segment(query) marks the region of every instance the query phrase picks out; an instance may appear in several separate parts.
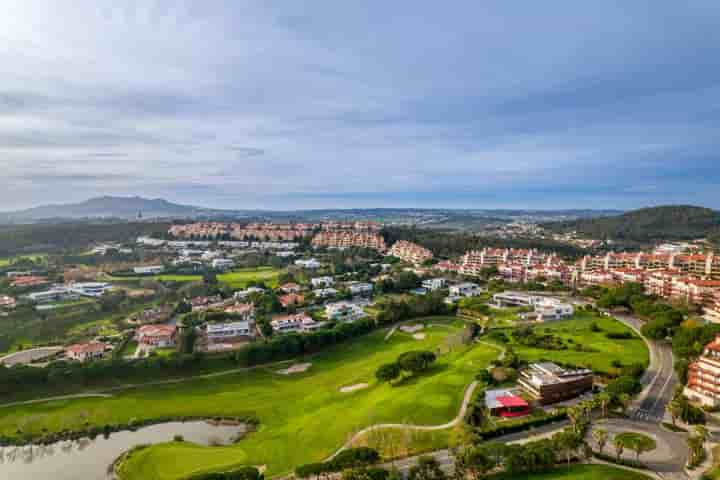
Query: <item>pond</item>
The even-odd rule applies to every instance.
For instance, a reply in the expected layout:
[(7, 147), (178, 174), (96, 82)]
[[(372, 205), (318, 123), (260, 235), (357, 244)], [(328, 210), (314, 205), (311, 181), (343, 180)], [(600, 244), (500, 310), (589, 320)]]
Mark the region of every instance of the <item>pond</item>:
[(85, 438), (74, 441), (63, 441), (48, 445), (31, 445), (19, 447), (0, 447), (0, 478), (18, 480), (38, 480), (42, 479), (63, 480), (107, 480), (114, 477), (108, 471), (108, 467), (124, 452), (139, 444), (151, 444), (172, 441), (175, 435), (182, 435), (185, 441), (206, 445), (230, 444), (242, 437), (247, 430), (246, 425), (215, 425), (202, 421), (172, 422), (144, 427), (134, 431), (124, 431), (112, 433), (109, 437), (98, 436), (94, 439)]

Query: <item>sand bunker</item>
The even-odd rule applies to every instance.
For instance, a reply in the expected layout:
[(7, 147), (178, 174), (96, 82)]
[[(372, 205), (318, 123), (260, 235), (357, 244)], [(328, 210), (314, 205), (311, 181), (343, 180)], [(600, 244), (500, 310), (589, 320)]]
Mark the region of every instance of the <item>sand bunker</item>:
[(408, 325), (402, 326), (401, 325), (400, 330), (406, 333), (414, 333), (424, 329), (424, 325), (420, 324), (415, 324), (413, 325)]
[(296, 364), (284, 369), (277, 372), (281, 374), (286, 375), (297, 373), (301, 373), (307, 371), (311, 367), (312, 363), (299, 363), (301, 364)]
[(417, 340), (424, 340), (426, 337), (427, 336), (423, 333), (415, 333), (417, 334), (413, 334), (413, 338)]
[(360, 383), (354, 385), (343, 387), (340, 390), (341, 393), (350, 393), (359, 390), (367, 388), (369, 385), (366, 383)]

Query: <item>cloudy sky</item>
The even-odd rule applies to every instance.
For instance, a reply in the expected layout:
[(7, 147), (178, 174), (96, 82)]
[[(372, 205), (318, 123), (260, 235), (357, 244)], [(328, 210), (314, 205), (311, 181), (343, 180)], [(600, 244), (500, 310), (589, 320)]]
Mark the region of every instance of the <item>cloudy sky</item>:
[(160, 197), (184, 203), (223, 208), (326, 208), (404, 206), (439, 207), (626, 208), (665, 203), (691, 203), (720, 208), (720, 1), (663, 1), (532, 2), (490, 1), (226, 1), (4, 0), (0, 6), (0, 176), (0, 211), (53, 202), (77, 201), (103, 194)]

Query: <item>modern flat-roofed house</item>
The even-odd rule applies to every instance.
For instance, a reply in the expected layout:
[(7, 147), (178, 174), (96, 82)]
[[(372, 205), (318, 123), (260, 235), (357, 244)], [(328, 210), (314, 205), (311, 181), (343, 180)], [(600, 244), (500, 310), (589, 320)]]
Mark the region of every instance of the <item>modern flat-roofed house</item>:
[(334, 284), (334, 280), (332, 277), (328, 276), (324, 276), (322, 277), (318, 277), (311, 279), (311, 283), (314, 288), (321, 288), (330, 287)]
[(110, 345), (100, 342), (92, 341), (90, 342), (71, 345), (65, 349), (66, 357), (69, 359), (83, 362), (100, 358), (101, 358)]
[(307, 315), (303, 313), (291, 315), (282, 315), (273, 317), (270, 323), (275, 333), (308, 332), (321, 328), (324, 324), (323, 322), (317, 322)]
[(585, 369), (566, 369), (551, 362), (531, 363), (527, 369), (523, 370), (518, 381), (519, 386), (538, 401), (542, 405), (554, 403), (574, 398), (592, 389), (593, 385), (593, 374), (591, 370)]
[(354, 296), (358, 295), (363, 296), (372, 294), (373, 290), (373, 284), (365, 282), (350, 282), (346, 285), (351, 294)]
[(441, 289), (445, 287), (447, 283), (446, 279), (442, 278), (433, 278), (431, 279), (427, 279), (422, 281), (422, 287), (430, 291), (433, 291)]
[(530, 406), (524, 399), (515, 394), (512, 390), (505, 389), (485, 390), (485, 405), (492, 416), (500, 416), (504, 418), (513, 418), (528, 415), (530, 412)]
[(136, 335), (138, 342), (139, 343), (146, 346), (159, 347), (161, 348), (174, 346), (176, 342), (176, 327), (173, 325), (146, 325), (139, 328)]
[(292, 282), (289, 282), (284, 284), (279, 287), (282, 292), (287, 294), (294, 293), (299, 293), (302, 289), (302, 287), (296, 283)]
[(348, 302), (337, 302), (326, 305), (325, 309), (327, 320), (332, 320), (346, 322), (352, 322), (366, 316), (366, 314), (361, 306)]
[(337, 290), (333, 288), (323, 288), (319, 289), (313, 290), (314, 295), (318, 298), (330, 298), (335, 296), (338, 294), (338, 290)]
[(153, 265), (149, 266), (139, 266), (133, 268), (133, 273), (141, 275), (153, 275), (161, 273), (164, 271), (164, 266), (160, 265)]
[(213, 269), (223, 270), (231, 268), (235, 265), (234, 261), (230, 259), (220, 258), (216, 258), (212, 260), (211, 265)]
[(105, 282), (76, 282), (68, 284), (68, 288), (70, 291), (82, 296), (91, 297), (100, 297), (106, 292), (112, 289), (112, 285)]
[(16, 306), (16, 302), (15, 298), (8, 296), (4, 295), (0, 295), (0, 309), (8, 309), (6, 310), (14, 309)]
[(254, 338), (255, 334), (255, 323), (251, 321), (238, 321), (236, 322), (206, 324), (206, 332), (207, 338), (210, 343), (225, 342), (231, 340), (244, 340)]
[(28, 294), (27, 297), (32, 302), (39, 304), (49, 303), (58, 301), (69, 300), (75, 300), (79, 298), (79, 294), (72, 291), (67, 288), (58, 286), (46, 291), (36, 292)]
[(310, 259), (299, 259), (294, 262), (295, 265), (302, 268), (309, 269), (316, 269), (320, 268), (321, 264), (316, 259), (312, 258)]
[(264, 294), (265, 290), (261, 288), (257, 287), (249, 287), (245, 289), (237, 291), (233, 295), (235, 299), (242, 300), (253, 294)]
[(459, 284), (450, 286), (449, 289), (450, 296), (459, 297), (471, 297), (479, 295), (481, 291), (480, 287), (476, 284), (471, 282), (466, 282)]

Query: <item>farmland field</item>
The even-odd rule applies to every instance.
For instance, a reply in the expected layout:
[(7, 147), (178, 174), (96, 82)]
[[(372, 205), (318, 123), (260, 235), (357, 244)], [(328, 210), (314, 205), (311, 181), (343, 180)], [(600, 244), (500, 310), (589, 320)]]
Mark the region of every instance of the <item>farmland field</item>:
[[(418, 349), (436, 350), (448, 335), (460, 330), (463, 323), (453, 318), (434, 317), (432, 321), (440, 326), (427, 329), (425, 338), (420, 341), (400, 331), (384, 342), (385, 331), (379, 331), (330, 349), (307, 360), (313, 365), (306, 373), (279, 376), (274, 366), (206, 379), (196, 379), (177, 384), (151, 386), (119, 392), (109, 399), (82, 399), (0, 409), (0, 435), (16, 436), (20, 422), (25, 433), (81, 428), (85, 421), (98, 425), (156, 418), (160, 416), (229, 416), (256, 415), (260, 422), (259, 429), (237, 444), (225, 447), (205, 447), (182, 442), (160, 444), (135, 453), (122, 466), (123, 479), (177, 479), (191, 473), (221, 469), (243, 464), (267, 465), (269, 476), (286, 472), (300, 464), (324, 459), (345, 442), (353, 432), (371, 424), (382, 422), (401, 422), (432, 425), (447, 422), (456, 416), (466, 387), (479, 371), (497, 356), (497, 350), (481, 345), (455, 347), (453, 351), (443, 354), (429, 372), (398, 385), (380, 384), (374, 379), (374, 372), (380, 364), (392, 361), (402, 352)], [(340, 387), (368, 382), (368, 388), (341, 394)]]

